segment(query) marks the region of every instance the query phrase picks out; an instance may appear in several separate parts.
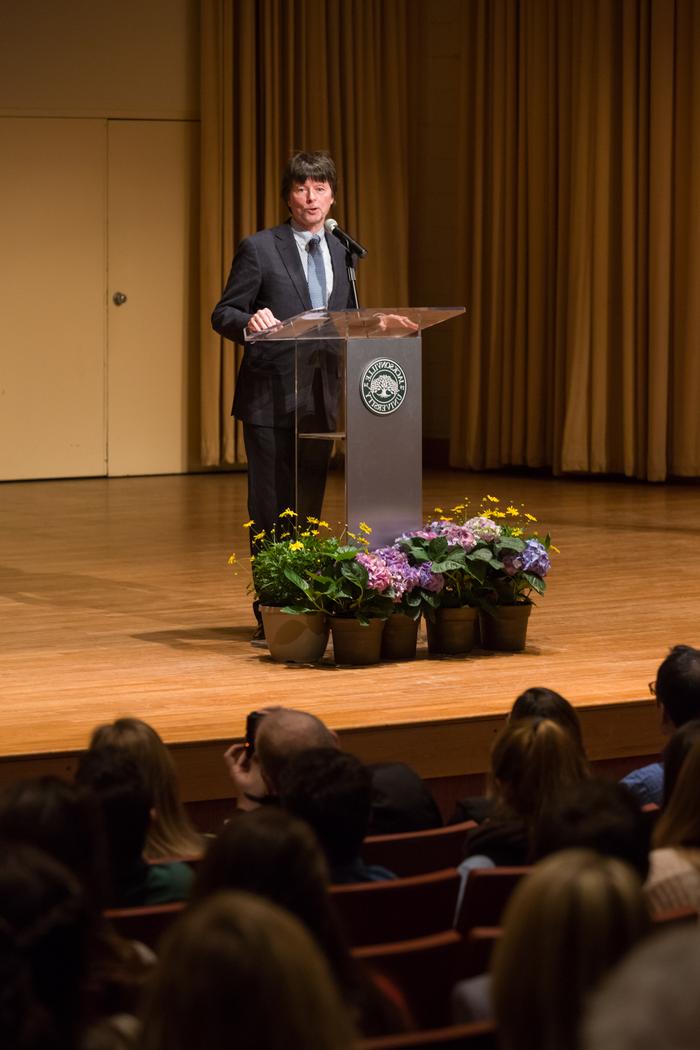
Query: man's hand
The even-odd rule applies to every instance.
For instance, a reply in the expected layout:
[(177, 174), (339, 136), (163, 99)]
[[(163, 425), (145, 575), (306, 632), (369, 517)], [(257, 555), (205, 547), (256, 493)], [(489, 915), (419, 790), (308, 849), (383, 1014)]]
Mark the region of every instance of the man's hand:
[(277, 319), (269, 308), (262, 308), (255, 313), (250, 319), (247, 325), (247, 329), (250, 333), (257, 332), (261, 332), (280, 324), (281, 322)]
[(263, 779), (258, 760), (254, 753), (251, 758), (245, 744), (234, 744), (226, 750), (223, 757), (230, 777), (234, 785), (238, 809), (245, 810), (251, 810), (257, 808), (259, 804), (247, 796), (264, 797), (267, 793), (267, 788)]
[(370, 333), (378, 332), (381, 333), (392, 333), (398, 336), (403, 334), (402, 330), (417, 331), (419, 327), (418, 324), (406, 316), (398, 314), (388, 314), (379, 312), (372, 316), (373, 325), (370, 329)]

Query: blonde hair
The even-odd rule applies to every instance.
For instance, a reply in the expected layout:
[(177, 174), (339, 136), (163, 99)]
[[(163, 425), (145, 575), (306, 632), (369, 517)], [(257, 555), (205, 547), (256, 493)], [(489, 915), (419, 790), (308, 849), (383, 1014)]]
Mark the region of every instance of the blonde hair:
[(570, 731), (553, 720), (536, 717), (509, 721), (495, 741), (491, 756), (491, 773), (492, 791), (496, 803), (494, 816), (499, 817), (520, 817), (531, 827), (551, 805), (555, 804), (563, 790), (579, 784), (591, 775), (586, 759)]
[(668, 847), (700, 847), (700, 803), (698, 799), (698, 790), (700, 783), (700, 737), (692, 743), (683, 761), (670, 797), (655, 827), (652, 837), (653, 848)]
[(574, 1050), (578, 1043), (577, 1030), (585, 999), (594, 986), (649, 929), (649, 920), (638, 875), (625, 863), (587, 850), (568, 850), (554, 855), (538, 864), (516, 889), (504, 915), (504, 934), (495, 951), (493, 966), (493, 1002), (502, 1050)]
[(349, 1050), (354, 1044), (355, 1032), (322, 955), (296, 918), (270, 902), (243, 892), (223, 892), (189, 908), (162, 941), (158, 967), (144, 1019), (140, 1050), (228, 1050), (235, 1046), (251, 1050)]
[(94, 729), (90, 743), (90, 749), (108, 745), (124, 748), (136, 762), (145, 780), (155, 813), (149, 829), (144, 855), (147, 860), (193, 856), (202, 852), (203, 841), (190, 822), (180, 798), (176, 770), (173, 760), (158, 733), (144, 721), (131, 717), (124, 717)]

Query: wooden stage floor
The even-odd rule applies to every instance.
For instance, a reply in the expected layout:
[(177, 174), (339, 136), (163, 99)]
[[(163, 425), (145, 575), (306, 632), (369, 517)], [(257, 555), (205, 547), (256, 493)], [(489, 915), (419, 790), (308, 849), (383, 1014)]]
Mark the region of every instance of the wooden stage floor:
[[(416, 662), (357, 669), (277, 665), (248, 643), (252, 631), (247, 582), (244, 473), (0, 484), (0, 781), (33, 772), (68, 769), (96, 724), (127, 713), (150, 721), (173, 747), (190, 799), (223, 797), (227, 790), (220, 754), (226, 743), (242, 734), (246, 711), (265, 704), (287, 704), (312, 710), (340, 731), (346, 746), (368, 760), (405, 758), (430, 777), (448, 777), (484, 771), (490, 742), (516, 694), (530, 685), (545, 685), (560, 691), (580, 708), (591, 757), (613, 759), (655, 752), (660, 744), (656, 713), (646, 686), (669, 647), (679, 641), (699, 645), (700, 565), (697, 485), (652, 485), (441, 471), (426, 474), (425, 509), (456, 504), (466, 495), (475, 505), (486, 492), (527, 505), (559, 547), (546, 595), (532, 613), (529, 646), (523, 654), (474, 654), (466, 658), (428, 659), (424, 641)], [(239, 576), (226, 563), (231, 549), (242, 559)]]

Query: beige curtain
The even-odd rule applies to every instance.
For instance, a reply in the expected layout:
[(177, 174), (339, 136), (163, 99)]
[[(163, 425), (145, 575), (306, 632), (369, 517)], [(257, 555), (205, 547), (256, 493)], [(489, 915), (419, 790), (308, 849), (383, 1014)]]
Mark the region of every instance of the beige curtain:
[(700, 65), (700, 4), (695, 0), (463, 0), (464, 61), (461, 88), (463, 112), (459, 167), (465, 192), (459, 220), (465, 235), (457, 265), (469, 315), (467, 342), (455, 346), (450, 451), (452, 465), (480, 469), (507, 465), (550, 466), (557, 472), (614, 472), (651, 480), (700, 475)]
[(406, 57), (407, 13), (403, 0), (201, 0), (202, 67), (202, 297), (201, 366), (202, 394), (202, 460), (207, 465), (244, 462), (243, 443), (229, 415), (240, 351), (211, 332), (206, 306), (213, 307), (222, 292), (236, 243), (250, 233), (283, 220), (288, 214), (279, 197), (280, 174), (286, 160), (295, 150), (329, 149), (338, 166), (340, 185), (334, 214), (371, 252), (357, 270), (361, 306), (403, 304), (408, 301), (408, 175)]

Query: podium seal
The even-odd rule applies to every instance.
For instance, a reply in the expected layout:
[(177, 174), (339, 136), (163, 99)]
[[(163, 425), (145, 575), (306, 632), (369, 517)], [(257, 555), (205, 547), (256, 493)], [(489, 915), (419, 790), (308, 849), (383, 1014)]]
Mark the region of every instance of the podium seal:
[(401, 365), (391, 359), (382, 358), (371, 361), (366, 367), (361, 377), (360, 384), (360, 392), (362, 401), (366, 408), (375, 414), (384, 415), (395, 412), (402, 404), (406, 395), (406, 375)]

